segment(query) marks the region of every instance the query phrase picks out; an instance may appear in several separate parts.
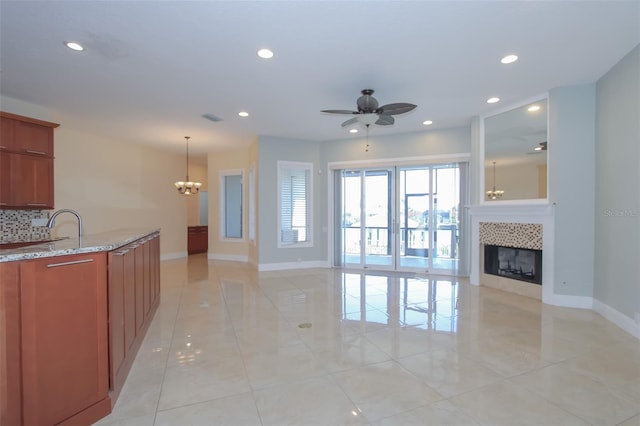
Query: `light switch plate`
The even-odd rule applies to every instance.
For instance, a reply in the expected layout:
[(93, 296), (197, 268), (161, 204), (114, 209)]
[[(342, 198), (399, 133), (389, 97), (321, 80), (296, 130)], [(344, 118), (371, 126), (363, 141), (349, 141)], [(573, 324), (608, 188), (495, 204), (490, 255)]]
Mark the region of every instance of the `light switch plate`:
[(37, 227), (43, 227), (47, 226), (48, 220), (49, 219), (43, 218), (39, 218), (35, 219), (32, 219), (31, 222), (32, 226)]

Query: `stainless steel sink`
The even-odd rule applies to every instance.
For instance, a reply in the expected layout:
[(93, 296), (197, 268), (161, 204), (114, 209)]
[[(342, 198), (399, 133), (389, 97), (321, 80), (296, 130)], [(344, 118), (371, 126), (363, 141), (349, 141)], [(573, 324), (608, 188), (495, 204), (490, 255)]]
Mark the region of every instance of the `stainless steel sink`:
[(27, 247), (42, 244), (46, 244), (66, 239), (70, 237), (58, 237), (56, 238), (51, 238), (46, 240), (24, 241), (16, 241), (12, 242), (0, 243), (0, 250), (7, 249), (13, 249)]

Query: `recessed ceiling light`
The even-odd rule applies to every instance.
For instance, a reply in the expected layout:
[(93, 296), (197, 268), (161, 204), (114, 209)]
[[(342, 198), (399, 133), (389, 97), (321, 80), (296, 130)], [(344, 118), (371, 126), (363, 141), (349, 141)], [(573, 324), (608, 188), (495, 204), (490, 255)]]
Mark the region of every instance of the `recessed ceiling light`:
[(427, 120), (423, 122), (423, 125), (429, 125), (433, 124), (433, 121), (431, 120)]
[(349, 132), (352, 133), (358, 133), (358, 129), (350, 129)]
[(242, 111), (238, 113), (239, 116), (244, 117), (248, 117), (249, 115), (249, 113), (244, 111)]
[(83, 51), (84, 49), (84, 47), (78, 43), (74, 42), (65, 42), (65, 45), (69, 48), (76, 51)]
[(538, 105), (533, 105), (531, 106), (526, 110), (530, 112), (535, 112), (540, 110), (540, 106)]
[(258, 56), (264, 59), (269, 59), (273, 57), (274, 55), (274, 54), (271, 50), (264, 48), (259, 50), (258, 49), (257, 55), (258, 53)]
[(500, 98), (496, 97), (492, 97), (488, 99), (487, 100), (486, 102), (490, 104), (496, 103), (500, 101)]
[(502, 64), (508, 64), (516, 62), (518, 60), (518, 56), (516, 55), (511, 54), (502, 58), (501, 61)]
[(533, 149), (536, 151), (542, 151), (543, 147), (542, 149), (542, 146), (538, 146)]

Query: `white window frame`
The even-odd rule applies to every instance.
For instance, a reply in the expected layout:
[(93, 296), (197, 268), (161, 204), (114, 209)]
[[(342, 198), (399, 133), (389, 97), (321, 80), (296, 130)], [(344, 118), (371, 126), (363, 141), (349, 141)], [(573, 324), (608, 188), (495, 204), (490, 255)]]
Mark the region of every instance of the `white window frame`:
[[(219, 214), (220, 218), (219, 223), (219, 236), (221, 241), (232, 242), (241, 242), (245, 240), (244, 217), (245, 213), (244, 202), (244, 188), (245, 184), (244, 179), (244, 170), (240, 169), (231, 169), (229, 170), (221, 170), (219, 173), (219, 191), (220, 195), (219, 199), (220, 201)], [(241, 192), (240, 196), (241, 202), (241, 215), (240, 219), (241, 231), (241, 237), (226, 237), (226, 188), (225, 181), (227, 176), (240, 176), (241, 186)]]
[[(313, 221), (313, 163), (301, 162), (277, 161), (277, 204), (278, 208), (277, 217), (277, 248), (294, 248), (313, 247), (313, 236), (314, 232)], [(309, 179), (306, 183), (305, 202), (307, 220), (306, 227), (306, 240), (298, 242), (283, 241), (282, 217), (283, 207), (282, 191), (281, 184), (284, 172), (291, 176), (289, 170), (305, 171)], [(289, 207), (290, 211), (293, 208)]]

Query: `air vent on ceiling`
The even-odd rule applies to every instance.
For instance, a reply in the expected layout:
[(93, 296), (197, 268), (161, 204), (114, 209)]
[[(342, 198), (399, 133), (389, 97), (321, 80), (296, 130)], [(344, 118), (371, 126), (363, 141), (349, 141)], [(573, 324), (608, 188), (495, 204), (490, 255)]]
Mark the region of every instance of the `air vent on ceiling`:
[(202, 117), (213, 122), (218, 122), (223, 121), (223, 119), (213, 114), (207, 113), (208, 114), (203, 114)]

